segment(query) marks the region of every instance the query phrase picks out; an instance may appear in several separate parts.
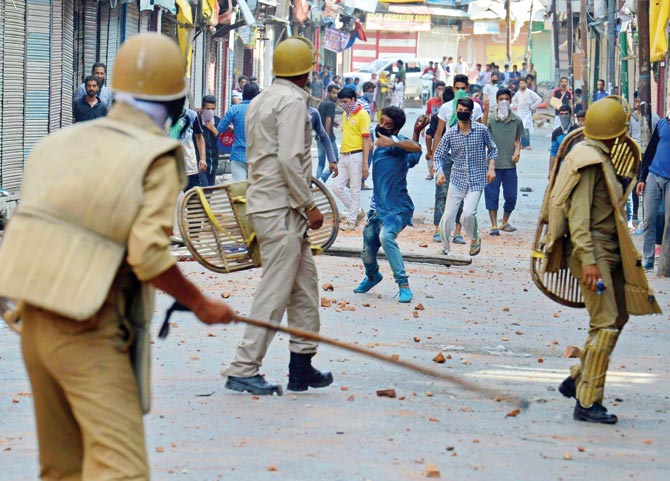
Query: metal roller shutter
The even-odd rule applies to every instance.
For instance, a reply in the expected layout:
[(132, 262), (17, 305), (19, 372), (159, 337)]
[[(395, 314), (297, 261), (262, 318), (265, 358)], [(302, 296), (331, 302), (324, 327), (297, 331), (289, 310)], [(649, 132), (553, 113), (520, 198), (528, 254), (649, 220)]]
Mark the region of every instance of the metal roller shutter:
[[(2, 125), (2, 187), (17, 193), (20, 187), (23, 168), (24, 154), (23, 138), (24, 124), (24, 78), (26, 50), (25, 34), (26, 20), (26, 0), (14, 0), (9, 4), (5, 3), (3, 15), (4, 29), (3, 35), (4, 45), (2, 72), (4, 76), (3, 86), (3, 107), (1, 119)], [(41, 78), (42, 86), (45, 79)]]
[[(4, 91), (3, 87), (4, 73), (3, 69), (4, 57), (4, 21), (0, 21), (0, 112), (4, 112), (3, 105), (3, 99)], [(0, 186), (2, 186), (2, 172), (3, 150), (3, 124), (0, 119)], [(5, 0), (0, 0), (0, 18), (5, 18)]]
[(50, 70), (51, 10), (49, 0), (28, 0), (27, 5), (26, 28), (26, 55), (25, 88), (24, 137), (24, 159), (28, 158), (30, 151), (49, 131), (49, 89), (43, 85), (50, 82)]
[(72, 124), (72, 109), (73, 93), (75, 89), (79, 84), (76, 74), (75, 67), (75, 34), (74, 30), (75, 20), (74, 16), (75, 0), (63, 0), (63, 38), (62, 43), (63, 47), (61, 60), (62, 76), (61, 115), (61, 127)]
[[(106, 55), (107, 73), (106, 82), (108, 86), (111, 85), (111, 81), (113, 76), (113, 66), (116, 55), (121, 39), (121, 22), (122, 8), (118, 7), (113, 9), (108, 5), (102, 8), (107, 9), (109, 17), (106, 50)], [(101, 50), (105, 47), (105, 43), (101, 43)], [(104, 38), (102, 34), (100, 38)]]
[(98, 34), (98, 61), (105, 63), (107, 66), (107, 76), (106, 78), (109, 86), (110, 74), (110, 67), (107, 57), (107, 48), (109, 41), (110, 8), (108, 4), (100, 1), (98, 11), (98, 23), (99, 27)]
[(125, 20), (125, 38), (121, 39), (124, 41), (133, 36), (139, 34), (140, 20), (140, 15), (139, 8), (136, 2), (131, 1), (126, 4)]
[(142, 11), (140, 12), (139, 25), (139, 31), (142, 32), (146, 32), (150, 31), (151, 22), (151, 18), (152, 12), (150, 11)]
[(57, 130), (61, 125), (62, 112), (63, 80), (62, 53), (63, 53), (63, 0), (52, 0), (51, 5), (51, 27), (50, 60), (49, 103), (49, 123), (48, 130), (51, 132)]
[[(97, 61), (98, 57), (98, 3), (93, 0), (89, 0), (85, 2), (84, 19), (84, 24), (83, 28), (84, 34), (84, 49), (83, 56), (84, 64), (81, 70), (82, 76), (89, 75), (93, 64)], [(75, 85), (78, 86), (83, 82), (83, 78), (78, 78)]]

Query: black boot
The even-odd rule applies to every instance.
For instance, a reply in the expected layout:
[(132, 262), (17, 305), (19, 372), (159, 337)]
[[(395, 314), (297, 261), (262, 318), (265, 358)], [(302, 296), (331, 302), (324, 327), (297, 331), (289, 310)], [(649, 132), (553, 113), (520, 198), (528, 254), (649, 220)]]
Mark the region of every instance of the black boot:
[(264, 377), (259, 374), (251, 377), (240, 377), (228, 376), (225, 386), (227, 388), (239, 392), (249, 392), (255, 395), (272, 395), (276, 393), (278, 396), (282, 396), (283, 392), (282, 387), (277, 384), (271, 384), (267, 383)]
[(608, 413), (606, 408), (599, 403), (594, 403), (591, 407), (587, 408), (582, 407), (579, 401), (577, 401), (573, 415), (573, 420), (588, 422), (592, 423), (613, 424), (617, 423), (618, 419), (616, 415)]
[(558, 387), (559, 392), (566, 398), (574, 398), (576, 395), (576, 385), (575, 381), (572, 377), (568, 376)]
[(310, 387), (315, 388), (323, 388), (333, 383), (333, 375), (329, 372), (322, 372), (314, 368), (311, 364), (311, 358), (316, 354), (299, 354), (290, 352), (289, 375), (289, 381), (287, 386), (287, 390), (300, 392), (305, 391)]

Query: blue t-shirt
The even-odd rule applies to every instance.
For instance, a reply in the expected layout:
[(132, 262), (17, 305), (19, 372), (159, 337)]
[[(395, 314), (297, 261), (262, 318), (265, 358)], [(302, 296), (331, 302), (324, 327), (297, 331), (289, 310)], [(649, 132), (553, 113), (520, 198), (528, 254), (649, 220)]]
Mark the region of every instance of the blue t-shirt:
[[(377, 211), (378, 216), (384, 221), (385, 217), (398, 215), (405, 216), (410, 226), (414, 210), (414, 206), (407, 189), (407, 176), (409, 169), (417, 165), (421, 157), (421, 152), (411, 153), (399, 147), (376, 147), (372, 155), (373, 195), (371, 201), (370, 208)], [(399, 135), (399, 140), (408, 140), (407, 138)]]
[(241, 103), (231, 106), (217, 126), (217, 130), (221, 133), (226, 131), (232, 123), (234, 130), (234, 141), (230, 157), (231, 160), (242, 163), (246, 163), (246, 146), (245, 117), (250, 101), (246, 100)]
[(670, 179), (670, 125), (667, 118), (663, 118), (658, 123), (656, 128), (657, 128), (659, 139), (654, 157), (648, 170), (656, 175), (666, 179)]

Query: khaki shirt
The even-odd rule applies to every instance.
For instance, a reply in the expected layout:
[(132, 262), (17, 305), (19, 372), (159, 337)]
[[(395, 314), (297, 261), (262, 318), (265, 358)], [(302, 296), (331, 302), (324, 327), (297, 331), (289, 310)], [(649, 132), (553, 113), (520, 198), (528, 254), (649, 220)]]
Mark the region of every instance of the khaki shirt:
[(270, 87), (255, 98), (250, 104), (246, 114), (247, 161), (249, 172), (249, 187), (247, 193), (247, 213), (257, 213), (285, 207), (296, 209), (304, 209), (312, 204), (311, 179), (312, 164), (311, 153), (311, 124), (307, 106), (308, 94), (288, 80), (277, 78)]

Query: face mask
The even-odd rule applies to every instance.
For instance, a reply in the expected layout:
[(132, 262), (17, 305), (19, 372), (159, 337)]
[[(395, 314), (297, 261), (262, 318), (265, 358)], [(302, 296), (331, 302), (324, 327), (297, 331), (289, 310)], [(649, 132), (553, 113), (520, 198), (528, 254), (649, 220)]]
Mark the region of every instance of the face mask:
[(206, 122), (212, 121), (214, 117), (214, 111), (212, 110), (203, 110), (201, 116), (203, 121)]
[(560, 116), (560, 120), (561, 126), (563, 130), (567, 130), (570, 126), (571, 122), (571, 120), (569, 116)]
[(356, 102), (350, 102), (348, 103), (342, 103), (342, 108), (349, 116), (353, 113), (357, 106)]
[(463, 121), (464, 122), (470, 120), (471, 116), (471, 112), (459, 111), (455, 113), (459, 121)]
[(508, 118), (509, 114), (510, 101), (504, 100), (497, 104), (497, 115), (499, 119), (504, 121)]
[(375, 130), (375, 134), (376, 132), (377, 136), (382, 135), (388, 137), (389, 137), (394, 134), (393, 133), (393, 132), (388, 129), (381, 127), (378, 125)]
[(492, 78), (491, 83), (495, 85), (496, 83), (497, 85), (498, 81), (497, 79), (493, 79)]

